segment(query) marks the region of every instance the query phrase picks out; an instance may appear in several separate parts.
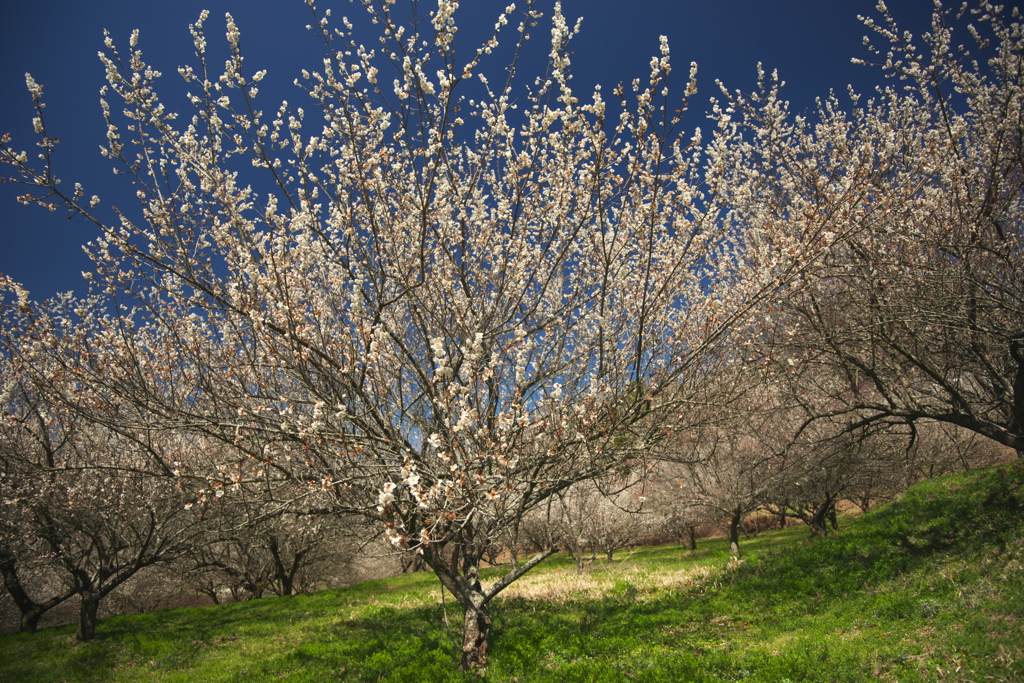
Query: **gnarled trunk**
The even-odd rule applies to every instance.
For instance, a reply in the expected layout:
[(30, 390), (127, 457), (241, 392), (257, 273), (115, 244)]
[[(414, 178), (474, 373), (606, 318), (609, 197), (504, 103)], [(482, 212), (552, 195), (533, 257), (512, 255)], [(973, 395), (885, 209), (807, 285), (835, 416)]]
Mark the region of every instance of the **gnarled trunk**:
[(470, 670), (480, 668), (486, 665), (486, 653), (488, 645), (488, 637), (492, 621), (487, 609), (484, 605), (478, 607), (471, 605), (464, 609), (464, 628), (462, 654), (460, 666), (463, 670)]
[[(1010, 344), (1011, 355), (1017, 364), (1017, 369), (1013, 385), (1013, 394), (1012, 423), (1017, 435), (1024, 434), (1024, 334), (1020, 334), (1013, 337)], [(1015, 449), (1019, 458), (1024, 458), (1024, 449), (1018, 444)]]
[(813, 534), (820, 536), (825, 536), (829, 533), (826, 524), (829, 518), (830, 511), (834, 512), (834, 504), (831, 496), (827, 496), (825, 500), (820, 506), (815, 509), (814, 513), (807, 518), (807, 523)]
[(692, 551), (697, 549), (696, 538), (696, 527), (692, 525), (687, 526), (688, 538), (688, 549)]
[(270, 537), (268, 545), (274, 563), (276, 576), (280, 589), (280, 594), (284, 596), (289, 596), (295, 594), (295, 587), (294, 589), (295, 578), (301, 566), (303, 557), (306, 553), (306, 550), (295, 551), (290, 566), (285, 565), (285, 561), (276, 538)]
[(38, 628), (39, 622), (44, 611), (39, 609), (34, 609), (22, 613), (19, 625), (19, 631), (27, 633), (35, 633)]
[(19, 628), (20, 632), (34, 633), (37, 629), (42, 616), (48, 611), (74, 595), (73, 590), (40, 603), (35, 602), (28, 594), (21, 582), (14, 554), (6, 550), (0, 550), (0, 572), (5, 587), (21, 613)]

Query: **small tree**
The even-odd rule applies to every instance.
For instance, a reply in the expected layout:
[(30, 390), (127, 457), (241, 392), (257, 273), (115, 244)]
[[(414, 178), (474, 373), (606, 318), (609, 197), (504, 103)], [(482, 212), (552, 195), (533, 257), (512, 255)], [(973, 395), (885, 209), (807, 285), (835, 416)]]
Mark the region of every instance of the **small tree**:
[(641, 495), (638, 481), (624, 481), (613, 475), (598, 480), (578, 483), (550, 500), (545, 509), (538, 510), (526, 520), (522, 535), (534, 546), (557, 545), (570, 554), (576, 563), (577, 573), (582, 574), (595, 560), (599, 552), (603, 553), (607, 561), (611, 562), (617, 550), (640, 541), (645, 536), (650, 516), (642, 512), (646, 496)]
[(702, 496), (688, 480), (688, 467), (671, 462), (661, 462), (646, 488), (648, 501), (646, 505), (653, 519), (649, 523), (652, 534), (657, 538), (667, 539), (684, 544), (690, 550), (696, 550), (698, 529), (708, 527), (718, 522), (718, 514), (716, 510), (704, 504)]
[[(677, 510), (672, 516), (688, 526), (692, 547), (694, 530), (698, 520), (725, 521), (729, 533), (731, 554), (738, 554), (743, 518), (769, 502), (785, 476), (788, 465), (787, 448), (794, 429), (787, 422), (786, 407), (771, 373), (742, 357), (746, 343), (737, 346), (736, 352), (724, 359), (713, 380), (708, 382), (686, 420), (674, 425), (672, 436), (664, 440), (655, 453), (663, 461), (661, 476), (675, 482), (677, 500), (668, 506)], [(662, 480), (658, 498), (669, 495)]]
[(339, 571), (352, 561), (359, 544), (354, 533), (367, 530), (353, 525), (346, 529), (344, 518), (333, 515), (272, 511), (238, 510), (231, 499), (207, 510), (206, 523), (208, 529), (201, 544), (178, 563), (188, 577), (188, 582), (219, 604), (225, 592), (234, 600), (259, 598), (269, 593), (285, 596), (309, 591), (337, 577)]

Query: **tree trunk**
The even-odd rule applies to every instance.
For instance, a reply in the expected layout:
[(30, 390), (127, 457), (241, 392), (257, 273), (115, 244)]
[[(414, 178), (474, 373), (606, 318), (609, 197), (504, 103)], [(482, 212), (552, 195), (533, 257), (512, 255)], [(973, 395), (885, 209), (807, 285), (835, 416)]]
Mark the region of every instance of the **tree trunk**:
[(21, 583), (17, 570), (16, 560), (13, 554), (6, 551), (0, 551), (0, 573), (3, 577), (4, 586), (16, 604), (21, 614), (19, 630), (23, 632), (34, 633), (37, 629), (39, 621), (45, 610), (30, 598)]
[(460, 665), (463, 670), (474, 670), (485, 666), (491, 618), (486, 607), (487, 600), (483, 593), (479, 575), (479, 556), (463, 549), (464, 590), (460, 599), (464, 612), (464, 626), (462, 656)]
[[(1024, 334), (1018, 334), (1013, 337), (1010, 344), (1010, 352), (1017, 365), (1013, 388), (1012, 424), (1017, 435), (1024, 434)], [(1024, 449), (1019, 445), (1015, 448), (1018, 458), (1024, 459)]]
[(695, 532), (697, 528), (694, 526), (687, 526), (688, 536), (688, 549), (692, 551), (697, 549)]
[(445, 586), (457, 600), (464, 612), (462, 653), (460, 667), (464, 670), (473, 670), (481, 668), (486, 665), (486, 654), (491, 623), (491, 618), (486, 607), (488, 598), (484, 594), (479, 577), (479, 555), (464, 547), (454, 546), (450, 557), (446, 559), (444, 550), (439, 547), (428, 546), (424, 555), (424, 559)]
[(826, 524), (829, 511), (833, 508), (830, 496), (825, 502), (816, 508), (814, 512), (807, 520), (808, 525), (813, 534), (820, 536), (826, 536), (828, 532)]
[(291, 577), (290, 577), (282, 559), (276, 537), (270, 537), (267, 547), (270, 551), (273, 560), (276, 577), (280, 590), (280, 594), (284, 596), (292, 594)]
[(221, 604), (218, 596), (218, 592), (215, 586), (214, 588), (210, 589), (211, 590), (200, 589), (200, 593), (201, 592), (209, 596), (212, 600), (215, 606)]
[(514, 570), (518, 567), (518, 550), (519, 528), (519, 522), (517, 521), (515, 525), (513, 533), (509, 543), (510, 567)]
[(480, 668), (486, 665), (486, 654), (488, 643), (488, 637), (492, 620), (485, 606), (478, 607), (471, 605), (464, 610), (464, 628), (462, 654), (460, 666), (463, 670), (472, 670)]
[(413, 573), (421, 571), (426, 567), (422, 557), (419, 555), (411, 555), (406, 558), (402, 558), (400, 561), (401, 567), (401, 573)]
[(597, 550), (592, 550), (590, 558), (587, 559), (582, 545), (579, 545), (576, 550), (571, 550), (569, 551), (576, 563), (576, 570), (578, 575), (583, 575), (588, 567), (592, 565), (596, 558), (597, 554)]
[(487, 606), (488, 602), (506, 587), (556, 551), (556, 547), (549, 547), (496, 581), (484, 591), (480, 582), (479, 573), (480, 554), (465, 546), (460, 547), (453, 544), (451, 553), (446, 552), (443, 546), (428, 545), (424, 549), (424, 560), (433, 570), (442, 583), (456, 599), (464, 611), (463, 645), (460, 665), (463, 670), (478, 669), (486, 665), (486, 655), (489, 633), (492, 621)]
[(41, 618), (46, 612), (55, 607), (74, 595), (73, 591), (53, 597), (39, 604), (31, 599), (20, 580), (14, 555), (6, 550), (0, 550), (0, 574), (3, 578), (4, 586), (15, 603), (21, 615), (19, 625), (19, 632), (35, 633)]
[(741, 508), (737, 507), (734, 511), (732, 518), (731, 518), (729, 531), (730, 535), (730, 555), (739, 555), (739, 536), (741, 525), (742, 513)]
[(80, 642), (85, 642), (90, 640), (95, 636), (96, 628), (98, 607), (100, 600), (100, 596), (96, 591), (87, 590), (80, 592), (81, 598), (81, 602), (79, 623), (75, 638)]
[(19, 631), (27, 633), (35, 633), (38, 628), (39, 622), (45, 610), (37, 609), (24, 613), (22, 613), (19, 626)]

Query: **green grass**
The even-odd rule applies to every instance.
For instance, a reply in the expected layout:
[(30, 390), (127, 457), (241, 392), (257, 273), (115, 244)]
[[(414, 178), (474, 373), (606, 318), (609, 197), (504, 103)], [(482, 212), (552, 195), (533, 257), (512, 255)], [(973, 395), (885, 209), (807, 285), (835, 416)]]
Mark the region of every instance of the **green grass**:
[(569, 559), (557, 556), (508, 590), (495, 606), (489, 668), (482, 675), (457, 671), (460, 615), (449, 597), (443, 606), (437, 580), (430, 574), (408, 575), (311, 595), (267, 599), (218, 607), (174, 610), (101, 620), (95, 642), (75, 644), (73, 626), (0, 636), (0, 681), (667, 681), (1024, 681), (1024, 463), (925, 482), (909, 490), (898, 502), (859, 518), (830, 539), (811, 539), (801, 527), (762, 534), (742, 545), (743, 561), (729, 561), (725, 540), (706, 541), (697, 552), (661, 546), (622, 554), (615, 564), (596, 563), (590, 574), (578, 578)]

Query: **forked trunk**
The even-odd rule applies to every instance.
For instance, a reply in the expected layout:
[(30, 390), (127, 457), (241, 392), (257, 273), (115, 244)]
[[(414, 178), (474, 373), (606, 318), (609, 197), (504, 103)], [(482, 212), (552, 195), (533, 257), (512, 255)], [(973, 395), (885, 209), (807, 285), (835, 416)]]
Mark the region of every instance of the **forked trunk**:
[(42, 609), (34, 609), (21, 615), (19, 630), (26, 633), (35, 633), (38, 628), (38, 625), (44, 612)]
[(463, 670), (475, 670), (485, 666), (488, 641), (492, 621), (487, 605), (502, 590), (554, 552), (556, 548), (549, 548), (539, 553), (527, 562), (515, 567), (484, 590), (480, 582), (479, 571), (480, 555), (465, 548), (453, 547), (447, 554), (442, 546), (427, 546), (423, 556), (443, 584), (459, 603), (464, 612), (462, 653), (460, 665)]
[(293, 594), (294, 576), (301, 557), (301, 553), (296, 553), (290, 570), (286, 565), (276, 538), (270, 537), (268, 545), (274, 564), (276, 577), (280, 588), (280, 594), (283, 596), (289, 596)]
[(4, 586), (21, 613), (19, 628), (20, 632), (34, 633), (44, 613), (69, 597), (72, 593), (54, 597), (44, 603), (37, 603), (32, 600), (21, 583), (16, 560), (14, 554), (0, 548), (0, 575), (2, 575)]
[(832, 496), (828, 495), (825, 500), (813, 513), (807, 521), (812, 533), (818, 536), (826, 536), (828, 533), (827, 522), (829, 521), (830, 511), (834, 511), (834, 506)]
[(827, 536), (827, 529), (824, 522), (824, 518), (816, 513), (808, 520), (808, 526), (812, 533), (817, 536)]

